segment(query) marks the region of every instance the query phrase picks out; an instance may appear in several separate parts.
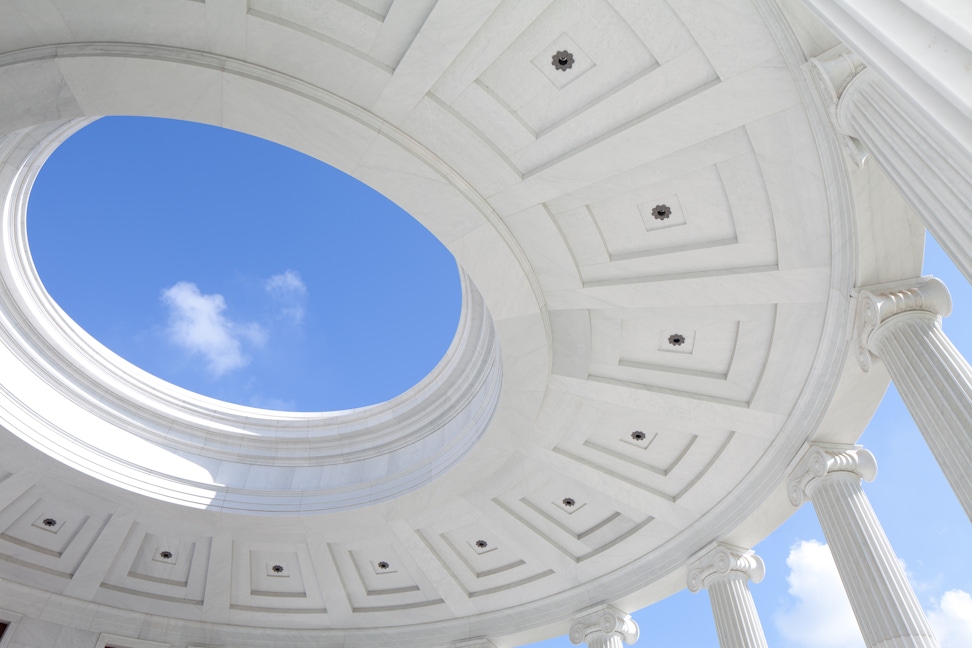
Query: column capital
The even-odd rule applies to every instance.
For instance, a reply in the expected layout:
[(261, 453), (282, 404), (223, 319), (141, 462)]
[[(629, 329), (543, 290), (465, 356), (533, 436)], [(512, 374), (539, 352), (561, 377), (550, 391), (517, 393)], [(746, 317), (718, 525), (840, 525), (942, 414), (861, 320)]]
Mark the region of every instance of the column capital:
[(609, 605), (604, 604), (585, 611), (572, 623), (569, 633), (570, 641), (574, 644), (579, 644), (583, 642), (590, 644), (593, 639), (609, 637), (613, 635), (619, 637), (628, 645), (634, 644), (639, 638), (640, 630), (636, 622), (627, 614)]
[(788, 496), (793, 506), (801, 506), (810, 496), (815, 483), (831, 474), (852, 474), (866, 481), (873, 481), (877, 473), (877, 465), (873, 454), (861, 446), (853, 445), (838, 445), (812, 444), (804, 454), (791, 474), (788, 485)]
[(843, 45), (839, 45), (809, 60), (806, 66), (810, 71), (824, 99), (830, 119), (838, 133), (844, 136), (840, 139), (846, 151), (859, 165), (863, 165), (868, 153), (865, 147), (859, 140), (856, 133), (840, 117), (841, 100), (851, 83), (869, 69), (859, 55)]
[(865, 371), (870, 370), (872, 349), (871, 341), (872, 335), (894, 316), (909, 312), (926, 312), (941, 316), (949, 316), (952, 306), (951, 299), (947, 288), (942, 281), (934, 277), (925, 276), (910, 282), (862, 288), (859, 292), (855, 324), (856, 355), (861, 368)]
[(765, 565), (762, 559), (758, 556), (753, 551), (723, 543), (718, 543), (705, 549), (690, 561), (688, 567), (687, 585), (690, 591), (695, 593), (703, 588), (707, 588), (714, 580), (735, 575), (751, 580), (755, 583), (761, 582), (765, 574)]
[(832, 111), (831, 115), (836, 124), (837, 117), (836, 108), (845, 90), (856, 76), (868, 68), (859, 55), (842, 45), (838, 46), (827, 51), (809, 61), (819, 86), (830, 100)]

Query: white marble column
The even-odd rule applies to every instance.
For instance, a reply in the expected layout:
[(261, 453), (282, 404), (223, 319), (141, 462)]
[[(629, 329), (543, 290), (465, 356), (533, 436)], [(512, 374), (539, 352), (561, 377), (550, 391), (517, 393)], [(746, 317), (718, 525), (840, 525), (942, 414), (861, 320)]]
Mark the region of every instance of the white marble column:
[(758, 584), (766, 573), (763, 561), (751, 551), (720, 543), (704, 552), (689, 564), (688, 587), (694, 594), (704, 587), (708, 590), (718, 636), (721, 648), (767, 648), (767, 644), (748, 584), (749, 579)]
[(877, 467), (873, 455), (859, 446), (836, 446), (812, 445), (802, 458), (791, 476), (788, 491), (791, 502), (798, 507), (808, 498), (812, 502), (864, 639), (867, 648), (938, 648), (938, 643), (908, 580), (861, 486), (861, 478), (871, 481), (876, 475)]
[(972, 368), (943, 332), (940, 319), (951, 312), (951, 302), (947, 289), (941, 281), (933, 277), (924, 277), (909, 285), (881, 289), (875, 288), (860, 291), (857, 319), (858, 358), (864, 370), (870, 368), (871, 352), (883, 361), (905, 403), (968, 516), (972, 520)]
[[(907, 96), (866, 65), (858, 55), (848, 50), (830, 51), (812, 61), (818, 82), (831, 104), (831, 115), (838, 131), (849, 138), (849, 150), (860, 164), (867, 155), (879, 164), (933, 236), (968, 279), (972, 281), (972, 151), (967, 145), (972, 143), (972, 116), (951, 126), (965, 134), (968, 141), (960, 143), (938, 122), (934, 121), (912, 97)], [(972, 72), (968, 72), (964, 83), (972, 89)]]
[(589, 648), (622, 648), (623, 644), (633, 645), (638, 639), (640, 632), (637, 623), (627, 614), (609, 605), (602, 605), (584, 612), (572, 623), (569, 633), (570, 640), (574, 644), (586, 643)]

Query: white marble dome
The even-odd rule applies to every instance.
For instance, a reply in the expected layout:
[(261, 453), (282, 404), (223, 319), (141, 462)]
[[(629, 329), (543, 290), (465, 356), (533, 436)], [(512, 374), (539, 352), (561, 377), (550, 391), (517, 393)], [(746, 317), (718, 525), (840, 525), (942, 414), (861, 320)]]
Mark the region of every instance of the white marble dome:
[[(851, 338), (856, 288), (920, 276), (924, 230), (876, 165), (856, 166), (838, 138), (807, 60), (840, 44), (797, 0), (702, 2), (650, 0), (42, 0), (0, 0), (0, 245), (0, 610), (80, 629), (68, 648), (173, 646), (446, 646), (487, 637), (498, 648), (563, 633), (576, 612), (607, 601), (627, 610), (645, 606), (685, 587), (688, 560), (716, 540), (751, 547), (794, 513), (785, 480), (809, 441), (855, 443), (889, 383), (884, 368), (860, 369)], [(396, 400), (348, 413), (290, 414), (232, 405), (187, 392), (132, 367), (78, 328), (45, 292), (30, 259), (24, 218), (32, 182), (50, 151), (77, 129), (106, 114), (188, 119), (256, 135), (311, 155), (369, 184), (412, 214), (454, 254), (464, 275), (462, 320), (452, 348), (431, 376)], [(562, 50), (574, 57), (568, 70), (553, 64)]]

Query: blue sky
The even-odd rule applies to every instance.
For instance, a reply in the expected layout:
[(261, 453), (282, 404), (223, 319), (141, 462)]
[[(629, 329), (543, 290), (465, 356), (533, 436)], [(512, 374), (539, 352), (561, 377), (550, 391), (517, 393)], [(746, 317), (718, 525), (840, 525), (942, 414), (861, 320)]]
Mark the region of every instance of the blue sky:
[(443, 356), (456, 330), (461, 298), (457, 269), (451, 254), (420, 224), (374, 190), (325, 164), (267, 141), (211, 126), (146, 118), (104, 118), (78, 132), (56, 150), (40, 172), (29, 202), (28, 234), (33, 259), (47, 290), (74, 320), (119, 355), (159, 377), (202, 394), (245, 405), (304, 411), (344, 409), (385, 401), (417, 383)]
[[(258, 139), (207, 126), (153, 119), (107, 118), (85, 128), (56, 150), (41, 172), (30, 199), (28, 229), (32, 254), (46, 288), (72, 318), (116, 353), (160, 377), (206, 395), (251, 406), (309, 411), (349, 408), (387, 400), (416, 383), (436, 364), (450, 343), (457, 324), (460, 295), (456, 266), (450, 254), (420, 225), (373, 190), (306, 156)], [(972, 647), (972, 529), (893, 386), (860, 441), (878, 457), (879, 475), (865, 489), (939, 634), (943, 648)], [(751, 587), (770, 645), (781, 648), (858, 648), (863, 646), (811, 506), (806, 504), (756, 549), (768, 565), (765, 581)], [(709, 647), (718, 645), (707, 594), (684, 591), (633, 615), (642, 628), (639, 646)], [(944, 323), (945, 331), (967, 358), (972, 356), (972, 289), (930, 238), (923, 272), (941, 277), (953, 292), (954, 312)], [(565, 636), (533, 645), (545, 648), (571, 645)]]

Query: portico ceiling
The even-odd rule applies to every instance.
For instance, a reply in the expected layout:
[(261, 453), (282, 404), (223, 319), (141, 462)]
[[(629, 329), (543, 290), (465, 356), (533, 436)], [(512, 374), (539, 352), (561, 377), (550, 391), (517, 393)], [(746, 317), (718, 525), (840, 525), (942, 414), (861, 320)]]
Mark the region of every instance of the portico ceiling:
[[(922, 231), (880, 174), (845, 157), (803, 61), (837, 42), (790, 2), (659, 0), (354, 0), (0, 0), (0, 184), (5, 194), (0, 310), (0, 606), (64, 621), (85, 613), (101, 631), (165, 642), (259, 645), (440, 645), (485, 635), (500, 647), (566, 630), (564, 618), (604, 601), (641, 607), (684, 587), (687, 558), (716, 540), (755, 544), (793, 512), (782, 480), (808, 439), (855, 442), (889, 381), (881, 368), (862, 373), (849, 343), (854, 288), (920, 275)], [(456, 339), (453, 372), (471, 368), (498, 346), (497, 376), (475, 384), (501, 388), (494, 404), (435, 377), (406, 407), (360, 412), (355, 425), (238, 407), (186, 392), (133, 368), (78, 329), (43, 291), (30, 261), (23, 221), (32, 178), (56, 143), (93, 118), (121, 113), (201, 121), (267, 138), (324, 160), (378, 189), (422, 222), (452, 251), (468, 277), (463, 314), (487, 334)], [(403, 427), (409, 416), (447, 417), (426, 403), (440, 404), (461, 441), (411, 446)], [(344, 461), (322, 451), (338, 434), (366, 446), (379, 426), (397, 446)], [(376, 485), (409, 461), (419, 476), (390, 495)], [(366, 493), (351, 506), (325, 504), (350, 484)], [(569, 70), (553, 64), (560, 50), (574, 57)]]

